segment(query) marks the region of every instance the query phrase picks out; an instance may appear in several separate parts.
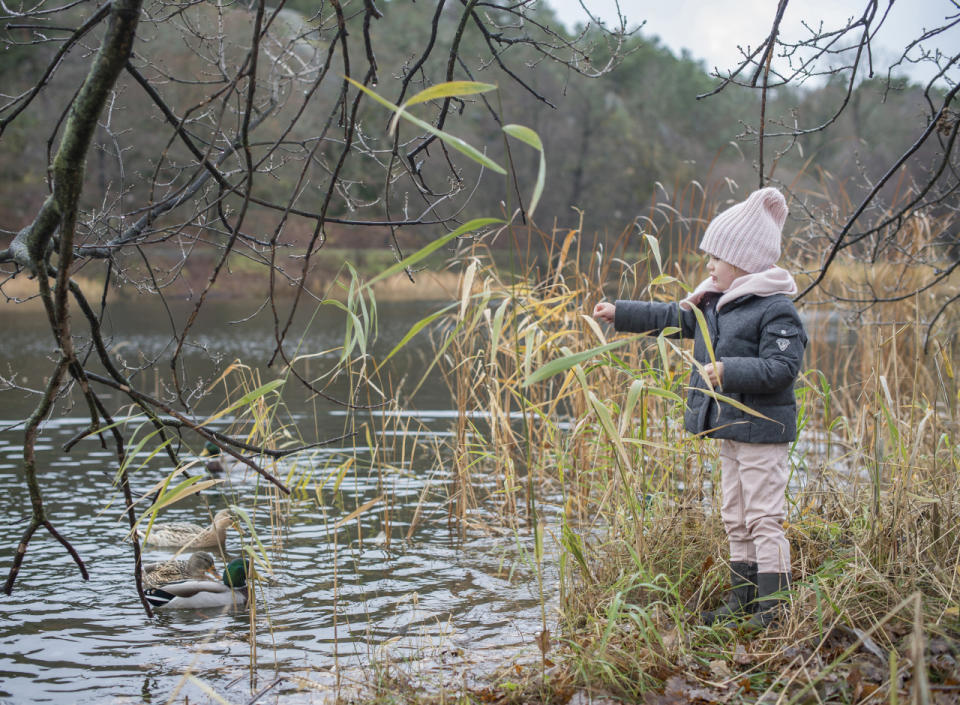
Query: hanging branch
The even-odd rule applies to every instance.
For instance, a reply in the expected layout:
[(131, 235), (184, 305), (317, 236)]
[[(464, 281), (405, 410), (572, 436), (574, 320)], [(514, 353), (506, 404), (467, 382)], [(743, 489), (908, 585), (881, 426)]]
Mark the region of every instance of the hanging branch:
[(14, 556), (12, 564), (3, 588), (5, 594), (11, 594), (30, 542), (37, 530), (42, 526), (57, 540), (63, 545), (79, 568), (82, 578), (87, 581), (89, 576), (83, 561), (71, 544), (57, 532), (46, 516), (42, 493), (37, 475), (38, 470), (35, 452), (36, 441), (40, 424), (46, 417), (52, 406), (52, 401), (61, 383), (66, 366), (66, 360), (61, 357), (54, 370), (46, 386), (43, 396), (28, 419), (24, 434), (24, 447), (23, 452), (25, 478), (30, 495), (32, 514), (29, 525), (22, 535)]
[[(41, 426), (59, 400), (77, 391), (85, 407), (83, 430), (64, 444), (68, 453), (82, 437), (97, 436), (106, 448), (112, 439), (120, 469), (116, 481), (128, 506), (128, 521), (136, 522), (126, 464), (130, 441), (105, 402), (113, 391), (146, 417), (171, 463), (179, 467), (178, 434), (189, 428), (288, 493), (283, 483), (242, 454), (274, 458), (351, 438), (349, 434), (281, 451), (257, 447), (202, 425), (190, 411), (200, 387), (186, 358), (202, 314), (237, 256), (266, 267), (274, 341), (269, 363), (285, 362), (292, 380), (331, 404), (358, 411), (388, 403), (357, 404), (358, 395), (339, 400), (295, 367), (285, 344), (304, 299), (313, 296), (308, 285), (330, 227), (387, 229), (402, 260), (397, 228), (454, 229), (480, 188), (480, 176), (466, 172), (458, 154), (444, 149), (436, 175), (423, 173), (417, 160), (400, 157), (428, 153), (431, 136), (383, 140), (365, 128), (363, 94), (351, 94), (341, 75), (362, 77), (363, 86), (398, 78), (400, 101), (414, 83), (428, 84), (485, 69), (545, 106), (556, 100), (524, 71), (545, 60), (564, 68), (565, 75), (600, 77), (615, 67), (625, 51), (625, 19), (612, 32), (601, 26), (570, 35), (541, 21), (535, 0), (463, 0), (456, 14), (444, 0), (426, 10), (430, 41), (418, 47), (412, 67), (391, 65), (380, 33), (393, 6), (366, 0), (356, 6), (333, 0), (301, 24), (278, 20), (284, 2), (269, 10), (263, 0), (245, 7), (204, 4), (170, 7), (147, 18), (153, 35), (138, 41), (141, 0), (115, 0), (99, 4), (20, 7), (2, 42), (31, 54), (28, 70), (19, 71), (17, 51), (8, 77), (16, 86), (0, 107), (0, 138), (26, 137), (24, 174), (36, 177), (39, 204), (0, 254), (7, 281), (33, 276), (58, 355), (36, 408), (25, 423), (24, 468), (32, 510), (6, 586), (11, 591), (31, 541), (42, 527), (63, 544), (86, 577), (83, 561), (45, 515), (40, 466), (35, 449)], [(130, 365), (117, 353), (104, 326), (107, 292), (122, 286), (160, 303), (170, 324), (170, 337), (162, 351)], [(181, 321), (168, 302), (181, 293), (171, 286), (199, 267), (207, 276), (188, 282), (192, 303)], [(448, 99), (429, 104), (432, 124), (441, 125), (474, 105)], [(99, 316), (74, 277), (85, 266), (85, 275), (104, 276)], [(103, 34), (84, 77), (70, 86), (80, 47)], [(138, 374), (153, 369), (165, 393), (145, 394)], [(415, 206), (396, 213), (396, 192), (410, 189)], [(140, 545), (133, 543), (137, 591), (143, 601)], [(243, 44), (230, 34), (244, 12)], [(284, 280), (293, 286), (293, 297), (283, 301), (278, 290)], [(80, 328), (74, 331), (70, 310), (80, 311)], [(37, 136), (28, 118), (50, 128)], [(42, 97), (57, 102), (40, 116)], [(590, 61), (593, 53), (604, 56), (598, 67)], [(29, 209), (29, 193), (17, 207)], [(455, 35), (453, 46), (437, 39)], [(183, 54), (169, 61), (173, 47)], [(25, 42), (17, 32), (33, 32)]]
[[(35, 221), (20, 231), (9, 249), (15, 259), (37, 274), (42, 296), (61, 355), (44, 393), (26, 426), (23, 451), (24, 468), (31, 497), (32, 517), (30, 526), (23, 535), (4, 589), (7, 594), (11, 592), (29, 543), (37, 528), (44, 526), (67, 550), (79, 567), (83, 578), (87, 579), (86, 569), (73, 547), (55, 530), (46, 517), (38, 480), (35, 447), (39, 425), (49, 412), (60, 387), (64, 373), (69, 369), (83, 388), (86, 399), (91, 399), (80, 365), (73, 352), (67, 304), (68, 286), (78, 203), (83, 184), (85, 159), (99, 116), (131, 50), (140, 10), (140, 0), (115, 0), (111, 6), (104, 37), (85, 80), (72, 103), (58, 151), (52, 162), (52, 193), (47, 197)], [(59, 230), (59, 258), (56, 290), (51, 297), (47, 276), (47, 260), (55, 230)]]
[[(777, 37), (779, 33), (779, 26), (789, 0), (780, 0), (777, 12), (767, 45), (765, 58), (761, 65), (763, 69), (763, 82), (761, 94), (761, 102), (758, 141), (758, 173), (759, 183), (758, 188), (762, 189), (764, 185), (764, 145), (766, 121), (766, 109), (768, 82), (771, 64)], [(753, 77), (755, 83), (757, 76)]]
[[(821, 283), (837, 254), (844, 245), (844, 238), (859, 218), (873, 202), (882, 188), (910, 157), (914, 155), (933, 133), (937, 132), (939, 120), (960, 89), (959, 83), (945, 97), (942, 106), (935, 119), (931, 121), (913, 144), (888, 168), (886, 172), (874, 185), (851, 216), (846, 221), (839, 233), (833, 239), (833, 243), (821, 264), (819, 273), (808, 286), (797, 295), (796, 299), (800, 300)], [(954, 123), (948, 154), (951, 154), (960, 121)], [(942, 166), (946, 168), (946, 161)]]
[[(788, 1), (781, 0), (769, 34), (727, 75), (715, 72), (718, 82), (714, 89), (696, 97), (704, 98), (728, 89), (759, 90), (759, 110), (757, 175), (759, 188), (767, 184), (784, 155), (794, 149), (801, 153), (815, 135), (831, 133), (846, 112), (859, 110), (860, 102), (876, 91), (886, 100), (893, 90), (920, 88), (891, 75), (894, 68), (909, 63), (929, 70), (921, 98), (926, 105), (918, 131), (883, 163), (877, 165), (877, 153), (846, 168), (841, 177), (849, 190), (862, 189), (850, 213), (833, 226), (831, 210), (818, 208), (804, 182), (809, 167), (822, 168), (819, 151), (824, 140), (815, 141), (790, 182), (780, 185), (792, 193), (794, 219), (800, 223), (798, 243), (806, 247), (822, 243), (818, 270), (797, 297), (800, 301), (822, 285), (840, 253), (858, 246), (864, 248), (863, 256), (868, 262), (907, 260), (911, 266), (929, 268), (927, 278), (892, 297), (868, 287), (861, 296), (846, 296), (825, 292), (835, 302), (868, 306), (905, 299), (923, 291), (950, 304), (954, 299), (952, 292), (927, 284), (946, 280), (940, 275), (953, 269), (959, 257), (948, 230), (921, 244), (914, 241), (911, 224), (930, 222), (946, 223), (959, 212), (960, 166), (957, 162), (957, 72), (960, 56), (952, 46), (949, 53), (936, 46), (960, 21), (956, 16), (946, 16), (938, 26), (927, 27), (907, 44), (880, 81), (872, 80), (875, 70), (872, 44), (882, 26), (891, 19), (893, 5), (904, 0), (890, 0), (881, 7), (879, 0), (863, 0), (861, 12), (835, 27), (824, 27), (824, 23), (804, 22), (800, 39), (782, 36), (781, 23)], [(804, 94), (796, 94), (800, 104), (783, 117), (771, 119), (772, 89), (827, 78), (832, 90), (821, 93), (834, 101), (822, 117), (817, 104), (804, 112)], [(770, 161), (765, 149), (768, 140), (786, 137), (786, 142)], [(942, 319), (943, 309), (938, 310), (932, 322)], [(781, 104), (791, 94), (777, 97)]]

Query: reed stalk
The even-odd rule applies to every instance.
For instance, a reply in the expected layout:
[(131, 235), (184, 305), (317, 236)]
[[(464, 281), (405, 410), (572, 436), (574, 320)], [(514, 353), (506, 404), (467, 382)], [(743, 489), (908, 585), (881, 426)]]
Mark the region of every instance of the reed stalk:
[[(702, 264), (690, 247), (718, 206), (719, 193), (689, 186), (668, 202), (656, 201), (639, 228), (624, 231), (607, 251), (583, 240), (582, 230), (536, 232), (542, 255), (514, 265), (505, 282), (483, 240), (469, 252), (457, 316), (435, 338), (446, 352), (440, 367), (459, 411), (454, 444), (459, 521), (481, 509), (501, 525), (516, 527), (531, 519), (531, 503), (513, 501), (517, 465), (526, 463), (541, 506), (554, 506), (546, 525), (557, 525), (563, 639), (572, 679), (630, 699), (671, 685), (713, 683), (718, 699), (740, 686), (742, 698), (766, 690), (788, 700), (813, 687), (824, 702), (863, 701), (869, 695), (927, 700), (938, 682), (960, 682), (955, 659), (935, 663), (919, 644), (944, 639), (960, 654), (960, 625), (956, 611), (960, 582), (960, 503), (955, 344), (947, 324), (931, 346), (923, 326), (937, 308), (920, 297), (858, 311), (850, 328), (836, 299), (828, 321), (821, 301), (803, 306), (812, 338), (797, 391), (802, 436), (792, 445), (787, 530), (794, 557), (791, 618), (754, 642), (728, 630), (699, 627), (697, 613), (718, 601), (727, 575), (725, 537), (719, 519), (719, 468), (714, 441), (690, 437), (681, 430), (685, 381), (692, 365), (688, 344), (661, 337), (612, 348), (615, 337), (588, 318), (594, 302), (606, 297), (675, 300), (702, 277)], [(897, 287), (923, 274), (901, 263), (864, 264), (851, 254), (825, 286), (840, 286), (847, 298)], [(788, 268), (808, 272), (816, 258), (809, 251), (792, 253)], [(822, 681), (836, 670), (857, 686), (830, 687)], [(882, 675), (870, 681), (857, 658), (873, 659)], [(902, 610), (903, 600), (912, 595), (913, 613)]]

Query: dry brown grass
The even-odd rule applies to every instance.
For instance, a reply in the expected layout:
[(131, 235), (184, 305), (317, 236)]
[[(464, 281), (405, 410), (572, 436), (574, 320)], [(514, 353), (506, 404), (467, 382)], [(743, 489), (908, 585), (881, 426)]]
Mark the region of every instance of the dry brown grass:
[(417, 273), (413, 282), (405, 275), (395, 275), (375, 283), (373, 287), (376, 297), (381, 300), (402, 301), (427, 301), (450, 300), (456, 297), (458, 288), (459, 276), (456, 272), (423, 270)]
[[(517, 530), (545, 520), (554, 504), (562, 506), (551, 530), (560, 542), (565, 671), (557, 682), (591, 684), (630, 700), (656, 690), (680, 702), (753, 702), (765, 692), (782, 702), (891, 702), (914, 697), (919, 702), (937, 702), (960, 686), (960, 626), (956, 609), (960, 588), (960, 464), (954, 324), (941, 321), (928, 342), (925, 325), (939, 302), (925, 295), (872, 306), (833, 300), (836, 312), (860, 314), (848, 323), (812, 319), (805, 373), (797, 389), (803, 432), (791, 455), (795, 476), (788, 494), (788, 536), (792, 545), (795, 582), (790, 620), (760, 637), (699, 626), (699, 611), (718, 602), (726, 579), (726, 541), (718, 516), (718, 473), (715, 444), (681, 432), (683, 384), (690, 365), (687, 346), (649, 339), (587, 358), (534, 385), (523, 385), (525, 377), (552, 361), (615, 338), (587, 320), (594, 303), (614, 286), (627, 297), (676, 298), (680, 287), (671, 283), (649, 285), (661, 272), (653, 257), (622, 258), (628, 236), (600, 262), (574, 233), (553, 233), (549, 269), (530, 270), (519, 285), (501, 275), (480, 250), (460, 287), (460, 307), (443, 339), (446, 375), (461, 413), (454, 444), (456, 488), (452, 511), (465, 523), (480, 506)], [(822, 289), (847, 298), (883, 298), (923, 282), (928, 270), (893, 262), (864, 265), (842, 258)], [(697, 259), (680, 257), (682, 268), (664, 261), (663, 272), (694, 283), (700, 273)], [(544, 698), (544, 683), (533, 676), (520, 697)], [(466, 412), (489, 414), (482, 423)]]
[[(16, 277), (3, 280), (0, 286), (0, 293), (3, 297), (2, 302), (10, 304), (38, 306), (42, 305), (38, 295), (37, 281), (22, 273)], [(89, 299), (95, 300), (101, 296), (103, 288), (103, 282), (92, 277), (76, 276), (72, 279), (78, 285), (85, 296)], [(55, 281), (50, 278), (50, 286), (55, 286)]]

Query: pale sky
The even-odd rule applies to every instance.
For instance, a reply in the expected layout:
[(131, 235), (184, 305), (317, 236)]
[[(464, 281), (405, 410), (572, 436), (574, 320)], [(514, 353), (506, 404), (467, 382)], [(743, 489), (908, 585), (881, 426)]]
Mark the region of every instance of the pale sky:
[[(678, 56), (682, 48), (688, 49), (694, 58), (705, 60), (708, 70), (718, 67), (721, 71), (736, 66), (739, 56), (737, 44), (754, 47), (769, 33), (778, 4), (776, 0), (619, 0), (619, 7), (627, 19), (628, 28), (647, 20), (641, 32), (645, 36), (656, 36)], [(922, 33), (923, 29), (940, 25), (948, 15), (960, 20), (960, 8), (950, 0), (898, 0), (873, 43), (875, 71), (886, 73), (886, 68), (908, 42)], [(781, 27), (781, 34), (790, 39), (800, 38), (804, 30), (800, 20), (814, 21), (823, 20), (825, 29), (838, 27), (852, 16), (860, 17), (867, 0), (794, 0), (788, 4)], [(556, 10), (558, 17), (569, 27), (590, 21), (578, 0), (542, 0)], [(928, 44), (930, 49), (938, 48), (951, 56), (960, 49), (960, 23)], [(616, 0), (583, 0), (583, 4), (612, 27), (616, 24)], [(879, 13), (886, 9), (887, 1), (879, 2)], [(925, 77), (911, 72), (913, 79), (920, 80)], [(952, 74), (955, 80), (960, 72), (956, 68)]]

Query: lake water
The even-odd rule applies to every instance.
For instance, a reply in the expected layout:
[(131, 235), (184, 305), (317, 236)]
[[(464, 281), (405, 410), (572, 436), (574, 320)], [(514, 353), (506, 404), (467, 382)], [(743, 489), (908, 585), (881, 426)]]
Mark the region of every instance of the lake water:
[[(538, 580), (526, 556), (531, 545), (526, 533), (514, 537), (458, 536), (448, 520), (449, 481), (443, 456), (429, 451), (430, 440), (448, 435), (454, 414), (445, 386), (435, 378), (405, 405), (405, 421), (417, 424), (424, 451), (403, 464), (387, 453), (371, 463), (366, 440), (360, 438), (316, 451), (298, 462), (293, 475), (303, 490), (286, 499), (251, 483), (213, 488), (163, 511), (162, 520), (200, 522), (228, 503), (248, 509), (273, 571), (257, 583), (257, 614), (179, 610), (147, 617), (138, 600), (131, 575), (133, 559), (121, 497), (112, 486), (116, 454), (88, 438), (64, 454), (63, 444), (84, 428), (83, 406), (61, 402), (54, 417), (44, 424), (38, 448), (41, 483), (50, 520), (74, 544), (91, 574), (85, 582), (67, 554), (42, 528), (33, 538), (12, 596), (0, 596), (0, 703), (112, 703), (217, 702), (206, 687), (231, 703), (248, 702), (259, 689), (274, 686), (259, 702), (324, 703), (339, 687), (349, 693), (355, 681), (373, 677), (369, 663), (392, 662), (408, 673), (448, 672), (465, 679), (521, 651), (529, 653), (542, 625)], [(257, 303), (211, 302), (193, 335), (184, 360), (209, 380), (235, 357), (261, 370), (265, 382), (278, 374), (263, 368), (274, 344), (268, 318), (263, 312), (246, 324), (230, 324), (252, 315)], [(22, 421), (36, 402), (27, 390), (0, 391), (0, 578), (5, 579), (31, 510), (22, 470)], [(24, 388), (42, 388), (54, 347), (41, 310), (4, 306), (0, 312), (0, 376)], [(166, 312), (119, 301), (108, 308), (111, 345), (131, 364), (154, 356), (169, 360), (170, 327)], [(351, 414), (292, 387), (285, 391), (290, 423), (309, 441), (341, 435)], [(380, 334), (375, 353), (383, 357), (415, 321), (435, 307), (420, 303), (380, 303)], [(342, 341), (343, 313), (326, 306), (305, 334), (301, 352), (330, 350)], [(164, 458), (157, 457), (132, 474), (133, 489), (140, 494), (165, 475)], [(424, 369), (425, 345), (394, 366), (393, 379)], [(146, 391), (158, 390), (170, 367), (164, 362), (160, 379), (148, 373), (138, 380)], [(330, 469), (356, 457), (335, 491)], [(336, 522), (377, 497), (372, 508), (337, 528)], [(354, 417), (381, 429), (383, 411)], [(146, 561), (167, 558), (171, 551), (146, 550)], [(229, 534), (227, 552), (239, 551), (240, 537)], [(312, 361), (312, 374), (331, 360), (329, 355)], [(184, 320), (188, 306), (173, 309), (174, 320)], [(119, 398), (105, 394), (115, 412)], [(290, 463), (281, 463), (276, 472), (285, 475)], [(556, 577), (547, 574), (548, 593)]]

